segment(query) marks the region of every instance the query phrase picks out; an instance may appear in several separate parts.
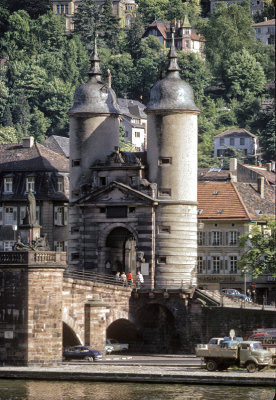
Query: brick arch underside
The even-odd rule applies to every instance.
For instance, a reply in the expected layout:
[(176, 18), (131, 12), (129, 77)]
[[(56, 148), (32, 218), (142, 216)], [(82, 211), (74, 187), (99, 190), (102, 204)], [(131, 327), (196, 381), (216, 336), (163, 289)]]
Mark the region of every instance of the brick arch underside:
[(133, 235), (135, 239), (136, 243), (138, 243), (138, 235), (135, 229), (130, 225), (122, 223), (113, 223), (115, 224), (111, 224), (106, 227), (100, 232), (98, 242), (98, 246), (99, 248), (103, 248), (105, 246), (108, 235), (116, 228), (124, 228), (133, 234)]
[[(68, 345), (83, 344), (84, 344), (84, 334), (83, 329), (81, 329), (79, 324), (76, 320), (69, 316), (69, 311), (64, 308), (62, 314), (63, 330), (64, 333), (64, 324), (71, 332), (73, 337), (74, 336), (76, 341), (75, 343), (71, 343)], [(64, 339), (63, 337), (63, 341), (64, 343)], [(78, 341), (79, 343), (76, 342)]]

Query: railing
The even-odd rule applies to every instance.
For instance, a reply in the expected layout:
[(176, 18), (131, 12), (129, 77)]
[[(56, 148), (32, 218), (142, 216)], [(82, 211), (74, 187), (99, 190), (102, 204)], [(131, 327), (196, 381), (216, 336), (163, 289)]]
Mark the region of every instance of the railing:
[(28, 253), (26, 252), (0, 252), (0, 264), (6, 264), (4, 265), (11, 264), (27, 264), (28, 262)]
[(106, 274), (102, 274), (98, 273), (84, 271), (76, 269), (67, 269), (64, 273), (64, 277), (75, 279), (79, 279), (83, 280), (96, 282), (124, 287), (130, 287), (127, 282), (127, 284), (119, 280), (115, 280), (115, 276)]

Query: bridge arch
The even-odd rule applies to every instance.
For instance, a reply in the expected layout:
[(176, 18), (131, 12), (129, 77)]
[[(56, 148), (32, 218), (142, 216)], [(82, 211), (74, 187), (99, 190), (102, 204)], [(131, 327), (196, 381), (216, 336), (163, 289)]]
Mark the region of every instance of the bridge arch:
[(63, 323), (63, 346), (68, 346), (73, 345), (84, 344), (84, 336), (83, 338), (84, 333), (83, 333), (75, 319), (71, 317), (70, 317), (66, 306), (63, 309), (62, 319)]
[(176, 326), (176, 319), (171, 310), (163, 304), (156, 302), (151, 302), (140, 307), (137, 311), (136, 318), (135, 318), (137, 327), (141, 335), (140, 339), (143, 344), (143, 350), (150, 352), (164, 353), (177, 352), (180, 347), (180, 338)]
[(111, 323), (107, 328), (106, 333), (106, 337), (108, 338), (117, 339), (119, 342), (124, 343), (129, 343), (131, 349), (131, 344), (136, 342), (139, 334), (136, 327), (133, 322), (129, 320), (124, 318), (120, 318)]

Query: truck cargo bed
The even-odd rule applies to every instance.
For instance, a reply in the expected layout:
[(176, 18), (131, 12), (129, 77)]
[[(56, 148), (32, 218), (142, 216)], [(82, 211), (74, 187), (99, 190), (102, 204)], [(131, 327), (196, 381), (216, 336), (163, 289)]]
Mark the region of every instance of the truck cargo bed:
[(234, 359), (238, 358), (238, 350), (236, 349), (222, 348), (210, 348), (209, 350), (208, 346), (205, 347), (200, 345), (195, 348), (196, 356), (206, 358), (210, 358), (214, 359), (215, 358)]

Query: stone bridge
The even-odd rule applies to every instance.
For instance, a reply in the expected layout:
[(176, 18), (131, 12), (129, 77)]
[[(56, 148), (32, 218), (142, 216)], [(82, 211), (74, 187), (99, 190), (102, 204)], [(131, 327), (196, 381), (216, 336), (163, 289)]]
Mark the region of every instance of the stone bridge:
[(158, 290), (146, 288), (138, 289), (116, 285), (112, 278), (108, 281), (105, 275), (102, 280), (95, 276), (87, 277), (80, 273), (76, 275), (66, 271), (66, 253), (43, 252), (38, 255), (34, 252), (10, 252), (0, 254), (0, 362), (7, 364), (40, 364), (62, 362), (62, 348), (69, 345), (82, 344), (90, 345), (100, 350), (104, 350), (106, 336), (130, 344), (130, 351), (169, 353), (192, 353), (196, 343), (205, 342), (213, 336), (226, 336), (231, 328), (235, 329), (237, 335), (242, 336), (253, 328), (276, 327), (275, 307), (252, 306), (241, 303), (222, 303), (220, 296), (195, 289), (182, 289)]

